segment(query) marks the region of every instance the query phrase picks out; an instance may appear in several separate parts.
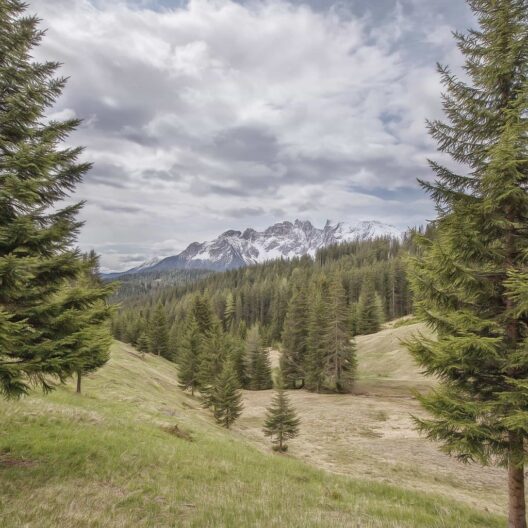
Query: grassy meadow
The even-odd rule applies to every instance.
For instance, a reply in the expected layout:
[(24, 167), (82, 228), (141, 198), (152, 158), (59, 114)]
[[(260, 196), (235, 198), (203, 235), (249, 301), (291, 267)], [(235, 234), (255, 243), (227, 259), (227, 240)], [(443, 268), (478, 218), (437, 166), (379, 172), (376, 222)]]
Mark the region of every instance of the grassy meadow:
[[(420, 491), (371, 478), (367, 472), (340, 475), (315, 467), (293, 457), (296, 443), (292, 443), (290, 456), (274, 455), (265, 444), (250, 438), (244, 428), (244, 416), (253, 416), (248, 407), (235, 431), (225, 431), (215, 425), (196, 399), (181, 392), (178, 387), (175, 366), (160, 358), (149, 356), (143, 359), (129, 346), (116, 342), (109, 364), (84, 381), (84, 395), (76, 395), (72, 386), (66, 386), (47, 396), (35, 394), (18, 402), (0, 401), (0, 526), (8, 528), (23, 527), (53, 528), (62, 527), (306, 527), (499, 527), (504, 525), (504, 517), (438, 493)], [(362, 456), (353, 445), (342, 444), (331, 457), (344, 450), (351, 456)], [(309, 435), (326, 434), (322, 429)], [(304, 423), (305, 430), (312, 424)]]

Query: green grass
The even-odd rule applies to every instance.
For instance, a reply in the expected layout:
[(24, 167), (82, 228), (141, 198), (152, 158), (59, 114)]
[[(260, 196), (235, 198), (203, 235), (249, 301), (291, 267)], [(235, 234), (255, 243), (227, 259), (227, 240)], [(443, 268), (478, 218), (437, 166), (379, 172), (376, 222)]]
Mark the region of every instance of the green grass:
[[(406, 491), (384, 484), (335, 476), (313, 468), (292, 458), (260, 451), (241, 437), (216, 427), (195, 400), (178, 390), (175, 367), (159, 358), (149, 357), (143, 362), (128, 346), (115, 344), (109, 364), (85, 382), (85, 394), (77, 397), (68, 386), (47, 397), (36, 395), (21, 402), (0, 402), (0, 527), (102, 527), (373, 527), (498, 527), (504, 525), (504, 519), (431, 494)], [(191, 434), (192, 441), (184, 440), (166, 431), (174, 425)]]

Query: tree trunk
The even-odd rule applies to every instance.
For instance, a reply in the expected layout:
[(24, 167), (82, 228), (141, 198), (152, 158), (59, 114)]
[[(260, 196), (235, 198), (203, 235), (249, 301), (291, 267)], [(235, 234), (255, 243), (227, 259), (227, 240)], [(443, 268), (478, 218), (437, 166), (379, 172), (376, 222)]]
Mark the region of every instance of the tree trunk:
[(79, 395), (81, 392), (81, 375), (82, 377), (81, 371), (77, 371), (77, 382), (76, 391)]
[(509, 448), (508, 471), (509, 505), (509, 515), (508, 528), (527, 528), (526, 519), (526, 508), (525, 501), (524, 478), (523, 447), (523, 437), (517, 433), (511, 431), (509, 434), (510, 447)]

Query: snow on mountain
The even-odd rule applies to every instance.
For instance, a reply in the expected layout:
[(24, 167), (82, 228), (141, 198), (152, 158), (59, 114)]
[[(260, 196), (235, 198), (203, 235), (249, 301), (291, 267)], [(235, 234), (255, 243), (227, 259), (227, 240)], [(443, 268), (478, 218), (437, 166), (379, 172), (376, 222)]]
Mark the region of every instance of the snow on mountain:
[(318, 249), (331, 245), (358, 240), (365, 240), (381, 237), (401, 238), (402, 233), (393, 226), (375, 221), (365, 221), (354, 224), (327, 222), (322, 229), (316, 228), (308, 221), (295, 220), (295, 222), (286, 221), (275, 224), (260, 232), (250, 228), (244, 231), (228, 230), (212, 241), (200, 243), (194, 242), (178, 255), (147, 262), (123, 274), (129, 274), (141, 271), (160, 271), (178, 269), (199, 269), (224, 270), (237, 268), (280, 258), (288, 259), (305, 255), (314, 256)]

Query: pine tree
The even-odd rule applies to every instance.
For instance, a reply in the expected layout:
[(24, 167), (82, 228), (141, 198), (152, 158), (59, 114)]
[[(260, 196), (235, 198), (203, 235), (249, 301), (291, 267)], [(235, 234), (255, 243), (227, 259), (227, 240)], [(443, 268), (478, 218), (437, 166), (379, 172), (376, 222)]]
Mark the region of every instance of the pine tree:
[(247, 374), (246, 357), (246, 350), (245, 343), (238, 337), (231, 334), (226, 336), (228, 352), (228, 361), (231, 361), (238, 381), (238, 385), (242, 388), (246, 388), (250, 382)]
[(328, 330), (328, 288), (326, 282), (321, 282), (316, 285), (315, 291), (312, 295), (312, 302), (310, 306), (310, 310), (307, 341), (306, 380), (306, 388), (312, 391), (319, 392), (323, 391), (325, 380), (326, 334)]
[(263, 432), (267, 436), (271, 436), (274, 450), (281, 452), (287, 451), (287, 446), (285, 442), (298, 436), (300, 422), (282, 386), (278, 386), (270, 406), (267, 411)]
[[(49, 121), (44, 116), (62, 93), (67, 79), (54, 77), (59, 65), (54, 62), (35, 62), (32, 57), (44, 34), (38, 27), (38, 18), (25, 16), (26, 5), (18, 0), (0, 0), (0, 11), (0, 290), (0, 391), (4, 396), (15, 397), (28, 392), (32, 385), (39, 385), (45, 390), (52, 390), (54, 381), (63, 381), (79, 370), (88, 368), (87, 358), (94, 343), (98, 353), (107, 346), (98, 326), (95, 310), (106, 294), (104, 287), (75, 288), (75, 298), (71, 285), (82, 279), (85, 268), (81, 253), (72, 247), (82, 223), (77, 218), (83, 203), (62, 206), (61, 202), (71, 194), (90, 168), (90, 163), (78, 163), (83, 148), (61, 148), (61, 144), (79, 125), (79, 120)], [(101, 325), (106, 320), (101, 312)], [(88, 307), (91, 315), (84, 314)]]
[(200, 349), (200, 362), (198, 376), (198, 380), (205, 407), (209, 407), (211, 403), (208, 396), (218, 376), (222, 371), (227, 354), (227, 349), (225, 337), (219, 320), (213, 324), (212, 330), (202, 337)]
[(204, 336), (212, 329), (214, 321), (213, 312), (210, 301), (207, 295), (205, 294), (195, 296), (191, 310), (198, 327), (200, 334)]
[(249, 331), (246, 340), (246, 347), (247, 367), (246, 371), (249, 379), (248, 388), (251, 390), (265, 390), (271, 388), (273, 384), (271, 376), (271, 365), (268, 351), (263, 347), (258, 325), (254, 325)]
[(242, 396), (234, 369), (231, 362), (226, 362), (222, 371), (211, 390), (209, 395), (210, 407), (212, 408), (214, 417), (217, 423), (229, 429), (232, 424), (240, 415), (243, 409)]
[(233, 295), (230, 291), (226, 297), (224, 313), (224, 328), (226, 332), (232, 332), (234, 327), (236, 311), (236, 307)]
[(171, 359), (173, 361), (177, 363), (178, 362), (180, 333), (181, 329), (177, 323), (173, 323), (169, 331), (168, 338), (168, 355)]
[(150, 346), (150, 352), (155, 355), (161, 356), (170, 360), (172, 359), (169, 349), (169, 338), (168, 325), (165, 311), (161, 303), (158, 303), (152, 317), (149, 330), (150, 334), (149, 338)]
[(329, 290), (327, 306), (328, 313), (324, 337), (324, 365), (325, 381), (331, 389), (341, 393), (349, 391), (353, 383), (356, 367), (355, 347), (349, 327), (349, 310), (346, 299), (346, 294), (339, 275), (334, 275)]
[(146, 332), (142, 332), (138, 340), (137, 348), (141, 353), (143, 357), (145, 355), (144, 354), (149, 352), (150, 345), (148, 336)]
[(382, 303), (375, 291), (373, 282), (368, 280), (362, 288), (357, 310), (357, 317), (356, 328), (358, 334), (363, 335), (375, 333), (379, 331), (383, 322)]
[(445, 67), (439, 68), (446, 91), (442, 101), (448, 122), (434, 121), (428, 126), (441, 151), (451, 155), (459, 167), (466, 166), (467, 172), (458, 174), (434, 162), (430, 162), (437, 178), (435, 183), (421, 183), (436, 202), (438, 214), (433, 241), (419, 236), (423, 254), (414, 260), (412, 277), (419, 315), (437, 332), (437, 341), (419, 336), (409, 342), (410, 350), (427, 373), (436, 376), (442, 383), (438, 389), (420, 398), (432, 418), (417, 420), (420, 430), (430, 438), (443, 444), (444, 450), (466, 461), (476, 460), (484, 464), (500, 462), (508, 466), (509, 506), (509, 528), (527, 528), (524, 489), (525, 442), (528, 435), (528, 358), (528, 288), (528, 192), (528, 9), (525, 0), (473, 0), (469, 2), (481, 28), (466, 35), (455, 34), (460, 50), (465, 56), (470, 85), (460, 80)]
[(300, 286), (295, 286), (287, 311), (282, 338), (281, 372), (284, 382), (288, 388), (298, 388), (297, 382), (300, 381), (300, 388), (304, 387), (305, 375), (305, 364), (307, 348), (308, 322), (308, 306), (305, 288)]
[[(71, 308), (80, 299), (84, 299), (84, 304), (76, 309), (64, 311), (61, 317), (57, 319), (57, 326), (62, 329), (63, 333), (70, 336), (70, 340), (75, 341), (79, 359), (75, 374), (77, 378), (76, 392), (81, 394), (82, 376), (94, 372), (106, 364), (110, 357), (109, 351), (112, 340), (109, 323), (112, 311), (105, 299), (114, 291), (113, 285), (104, 285), (99, 277), (99, 259), (92, 250), (89, 254), (82, 256), (85, 269), (82, 275), (72, 284), (71, 288), (65, 288), (64, 294), (72, 301), (68, 304)], [(65, 305), (63, 299), (61, 304)]]
[(180, 353), (179, 368), (178, 374), (180, 387), (184, 390), (190, 389), (193, 396), (195, 391), (199, 386), (199, 379), (200, 355), (202, 344), (202, 339), (197, 322), (191, 313), (186, 324), (185, 332), (182, 340)]

